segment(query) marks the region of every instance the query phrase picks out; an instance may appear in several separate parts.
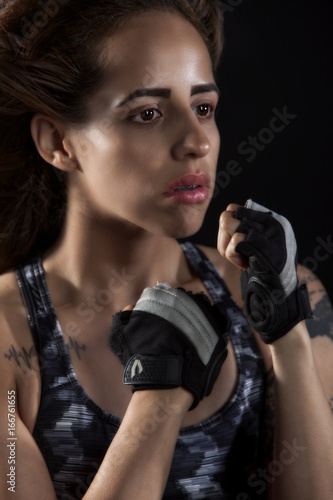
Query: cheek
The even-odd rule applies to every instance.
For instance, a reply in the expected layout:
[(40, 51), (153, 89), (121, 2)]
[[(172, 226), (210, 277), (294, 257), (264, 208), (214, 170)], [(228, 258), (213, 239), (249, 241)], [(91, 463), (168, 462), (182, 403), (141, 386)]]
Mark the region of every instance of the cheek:
[(208, 136), (210, 140), (211, 148), (211, 152), (213, 156), (216, 160), (217, 161), (219, 153), (221, 142), (220, 134), (216, 124), (215, 124), (211, 131), (209, 131)]
[(76, 144), (76, 151), (80, 164), (88, 169), (92, 164), (96, 167), (108, 166), (110, 168), (123, 171), (131, 171), (136, 164), (148, 166), (154, 162), (154, 152), (157, 149), (154, 141), (149, 138), (138, 136), (135, 134), (108, 134), (96, 128), (92, 130), (81, 134), (77, 137)]
[(98, 197), (101, 201), (112, 200), (112, 205), (119, 207), (125, 204), (129, 208), (135, 206), (140, 207), (144, 200), (150, 199), (153, 195), (159, 182), (158, 177), (161, 163), (154, 160), (155, 156), (147, 145), (141, 141), (135, 143), (115, 137), (111, 139), (104, 136), (95, 134), (94, 140), (85, 138), (81, 143), (84, 147), (81, 151), (79, 159), (83, 174), (81, 178), (81, 187), (92, 200)]

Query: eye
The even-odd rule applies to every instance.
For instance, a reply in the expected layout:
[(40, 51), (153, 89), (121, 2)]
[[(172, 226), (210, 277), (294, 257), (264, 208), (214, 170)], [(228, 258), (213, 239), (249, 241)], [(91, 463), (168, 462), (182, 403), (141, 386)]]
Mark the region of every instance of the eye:
[(215, 109), (213, 105), (209, 104), (201, 104), (192, 109), (196, 110), (195, 111), (195, 112), (198, 116), (198, 117), (207, 119), (212, 117), (214, 115)]
[(161, 116), (161, 113), (157, 110), (153, 108), (149, 108), (142, 111), (130, 117), (131, 120), (138, 123), (147, 123), (151, 122), (155, 120)]

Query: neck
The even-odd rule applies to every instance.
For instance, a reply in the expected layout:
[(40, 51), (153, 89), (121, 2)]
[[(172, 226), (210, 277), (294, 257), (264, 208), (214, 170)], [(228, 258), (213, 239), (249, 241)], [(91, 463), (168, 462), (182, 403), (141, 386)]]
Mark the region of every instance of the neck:
[(102, 290), (110, 290), (121, 308), (128, 304), (134, 304), (138, 299), (143, 289), (147, 286), (154, 286), (158, 282), (168, 282), (172, 286), (177, 286), (189, 280), (191, 272), (187, 265), (183, 265), (186, 260), (180, 247), (175, 239), (153, 234), (124, 221), (116, 220), (94, 220), (91, 216), (83, 215), (78, 218), (68, 218), (63, 231), (56, 244), (45, 254), (44, 265), (46, 273), (51, 281), (54, 302), (64, 305), (80, 301), (83, 297), (93, 295)]

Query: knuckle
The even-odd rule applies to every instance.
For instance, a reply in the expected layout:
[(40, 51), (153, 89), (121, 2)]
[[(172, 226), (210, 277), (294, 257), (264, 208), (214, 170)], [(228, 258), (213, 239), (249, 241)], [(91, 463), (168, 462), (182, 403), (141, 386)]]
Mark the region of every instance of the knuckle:
[(230, 212), (236, 212), (237, 208), (241, 206), (238, 204), (232, 203), (228, 205), (226, 210)]
[(231, 242), (234, 248), (241, 242), (246, 240), (247, 236), (248, 235), (242, 234), (244, 233), (235, 232), (231, 239)]
[(234, 246), (232, 245), (228, 245), (228, 246), (225, 251), (225, 256), (228, 260), (232, 259), (232, 258), (235, 254)]

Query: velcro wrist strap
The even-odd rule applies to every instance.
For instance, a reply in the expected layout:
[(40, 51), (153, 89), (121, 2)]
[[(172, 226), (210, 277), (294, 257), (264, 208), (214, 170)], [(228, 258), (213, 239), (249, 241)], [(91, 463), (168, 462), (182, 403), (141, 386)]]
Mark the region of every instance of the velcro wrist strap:
[(183, 386), (193, 393), (194, 399), (191, 409), (195, 408), (201, 399), (210, 394), (227, 354), (227, 350), (229, 326), (224, 308), (218, 303), (213, 305), (205, 294), (193, 294), (180, 288), (172, 289), (165, 283), (144, 290), (134, 309), (127, 315), (128, 311), (120, 312), (115, 315), (109, 338), (109, 346), (125, 367), (123, 379), (124, 384), (131, 385), (133, 392), (143, 390), (168, 389)]
[(182, 378), (183, 358), (179, 356), (157, 356), (135, 355), (130, 358), (125, 367), (123, 379), (124, 384), (136, 386), (137, 385), (146, 385), (152, 387), (157, 386), (159, 387), (164, 386), (177, 387), (182, 385)]

